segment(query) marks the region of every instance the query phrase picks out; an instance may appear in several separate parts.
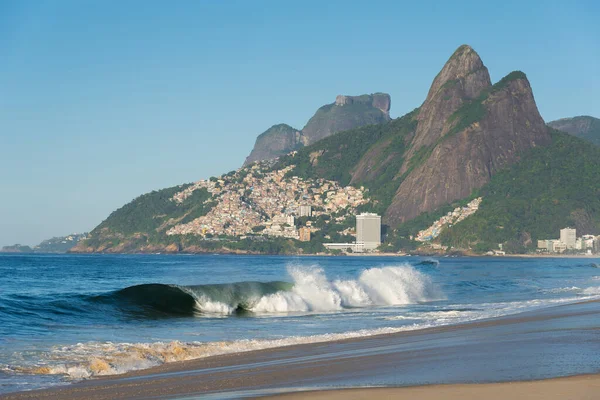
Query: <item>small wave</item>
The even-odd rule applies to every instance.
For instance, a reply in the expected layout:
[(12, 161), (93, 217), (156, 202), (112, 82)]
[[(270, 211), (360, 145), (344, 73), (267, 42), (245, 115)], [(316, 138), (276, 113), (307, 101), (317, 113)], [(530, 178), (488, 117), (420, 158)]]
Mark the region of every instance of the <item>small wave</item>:
[(434, 259), (430, 258), (426, 258), (415, 264), (415, 265), (420, 266), (430, 265), (433, 266), (437, 266), (440, 264), (439, 260)]
[(600, 287), (590, 287), (583, 290), (583, 294), (588, 295), (600, 295)]
[(423, 324), (419, 325), (416, 324), (402, 327), (389, 327), (340, 333), (324, 334), (308, 336), (296, 336), (279, 339), (250, 339), (233, 341), (211, 342), (182, 342), (178, 341), (146, 343), (80, 343), (76, 345), (58, 347), (47, 353), (44, 359), (35, 366), (7, 366), (3, 369), (9, 372), (23, 373), (41, 375), (62, 375), (69, 379), (77, 380), (100, 376), (116, 375), (131, 371), (145, 369), (171, 362), (198, 359), (212, 356), (303, 344), (317, 343), (395, 333), (429, 327)]
[(547, 289), (543, 290), (543, 292), (548, 293), (560, 293), (577, 292), (581, 292), (581, 288), (574, 286), (570, 286), (572, 287), (566, 287)]

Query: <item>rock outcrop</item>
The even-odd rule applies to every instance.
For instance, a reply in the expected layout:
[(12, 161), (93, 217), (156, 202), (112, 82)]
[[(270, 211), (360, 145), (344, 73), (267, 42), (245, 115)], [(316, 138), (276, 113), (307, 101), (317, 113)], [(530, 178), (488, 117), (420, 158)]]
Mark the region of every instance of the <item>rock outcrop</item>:
[(417, 118), (418, 124), (413, 143), (405, 158), (410, 159), (416, 152), (424, 146), (431, 146), (442, 136), (446, 134), (451, 127), (447, 122), (448, 118), (466, 102), (475, 99), (485, 90), (492, 86), (488, 70), (484, 65), (479, 56), (471, 47), (464, 45), (457, 49), (444, 66), (433, 82)]
[(370, 95), (352, 96), (338, 95), (335, 102), (321, 107), (308, 122), (302, 131), (298, 131), (286, 124), (275, 125), (257, 137), (254, 148), (246, 159), (244, 166), (256, 161), (271, 160), (302, 147), (313, 143), (337, 132), (389, 121), (389, 112), (391, 105), (391, 99), (389, 95), (384, 93), (376, 93)]
[(391, 99), (389, 95), (384, 93), (376, 93), (371, 95), (353, 96), (338, 95), (334, 103), (326, 105), (318, 109), (314, 116), (310, 119), (302, 130), (302, 134), (306, 139), (307, 144), (311, 144), (316, 142), (335, 133), (367, 125), (382, 123), (390, 120), (389, 113), (391, 103)]
[(385, 216), (386, 222), (393, 226), (456, 200), (467, 197), (476, 189), (489, 182), (491, 176), (503, 168), (519, 160), (520, 152), (536, 146), (549, 144), (552, 139), (538, 111), (529, 82), (523, 73), (514, 71), (495, 85), (490, 87), (489, 74), (475, 51), (467, 46), (461, 46), (451, 57), (435, 80), (419, 113), (417, 129), (398, 177), (403, 179)]
[(578, 116), (571, 118), (565, 118), (550, 122), (547, 124), (553, 128), (559, 130), (588, 141), (599, 146), (600, 146), (600, 119), (589, 116)]
[(286, 124), (279, 124), (273, 126), (257, 137), (254, 147), (250, 154), (245, 160), (244, 165), (245, 166), (256, 161), (266, 160), (270, 160), (288, 153), (293, 150), (304, 145), (303, 139), (301, 133), (297, 130)]

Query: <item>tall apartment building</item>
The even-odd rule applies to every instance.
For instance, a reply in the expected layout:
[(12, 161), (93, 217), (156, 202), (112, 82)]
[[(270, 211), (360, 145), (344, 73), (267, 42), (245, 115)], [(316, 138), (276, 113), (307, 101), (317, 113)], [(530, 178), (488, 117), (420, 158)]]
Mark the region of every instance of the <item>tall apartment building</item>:
[(312, 215), (312, 207), (309, 205), (300, 205), (300, 217), (311, 217)]
[(570, 228), (565, 228), (560, 230), (560, 241), (565, 244), (567, 249), (575, 249), (576, 245), (577, 238), (576, 237), (576, 229)]
[(375, 250), (381, 243), (381, 218), (379, 215), (372, 213), (363, 213), (356, 216), (357, 244), (364, 244), (364, 250)]

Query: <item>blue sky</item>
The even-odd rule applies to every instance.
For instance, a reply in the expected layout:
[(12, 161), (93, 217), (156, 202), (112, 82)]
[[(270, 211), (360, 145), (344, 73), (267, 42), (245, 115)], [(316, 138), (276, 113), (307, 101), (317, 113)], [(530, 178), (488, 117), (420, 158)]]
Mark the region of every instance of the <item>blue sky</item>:
[(0, 246), (15, 243), (34, 244), (52, 236), (91, 230), (114, 210), (144, 192), (217, 175), (239, 167), (251, 149), (256, 136), (274, 124), (284, 122), (300, 129), (320, 105), (333, 102), (337, 94), (353, 95), (383, 91), (392, 95), (392, 117), (400, 116), (421, 104), (435, 75), (458, 46), (467, 42), (479, 53), (495, 81), (513, 70), (521, 69), (529, 76), (540, 112), (547, 121), (563, 117), (586, 114), (600, 117), (600, 6), (594, 1), (399, 2), (307, 1), (128, 1), (0, 0)]

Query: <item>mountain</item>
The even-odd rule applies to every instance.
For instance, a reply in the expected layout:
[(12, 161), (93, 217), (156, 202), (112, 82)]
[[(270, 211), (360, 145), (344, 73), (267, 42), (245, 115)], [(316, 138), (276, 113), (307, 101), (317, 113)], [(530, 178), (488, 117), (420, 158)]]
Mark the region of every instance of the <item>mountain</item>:
[(18, 244), (14, 244), (16, 245), (4, 246), (0, 249), (0, 253), (29, 253), (33, 252), (32, 248), (30, 246)]
[(565, 118), (554, 121), (548, 123), (549, 126), (555, 129), (566, 132), (577, 137), (584, 139), (596, 145), (600, 146), (600, 119), (589, 116), (578, 116), (571, 118)]
[(88, 234), (86, 233), (79, 234), (75, 233), (70, 235), (59, 237), (55, 237), (43, 241), (32, 249), (34, 252), (43, 253), (65, 253), (78, 244), (82, 240), (86, 238)]
[(390, 120), (389, 113), (391, 102), (390, 95), (383, 93), (377, 93), (369, 95), (353, 96), (338, 95), (335, 102), (320, 107), (300, 132), (286, 124), (276, 124), (257, 137), (253, 150), (244, 162), (244, 167), (256, 161), (271, 160), (322, 139), (335, 133), (367, 125), (379, 124)]
[[(185, 184), (152, 192), (140, 196), (113, 212), (101, 223), (91, 231), (87, 239), (81, 242), (70, 251), (73, 252), (102, 252), (110, 250), (112, 252), (148, 252), (165, 251), (163, 244), (165, 233), (169, 228), (181, 223), (186, 223), (206, 214), (214, 205), (210, 200), (211, 196), (208, 191), (197, 184)], [(179, 247), (175, 245), (170, 250), (179, 252)]]
[(399, 172), (404, 178), (385, 216), (390, 225), (396, 225), (456, 200), (469, 196), (471, 192), (487, 183), (496, 172), (516, 162), (523, 150), (551, 143), (551, 138), (537, 108), (529, 82), (522, 72), (512, 72), (492, 87), (487, 69), (475, 51), (468, 46), (461, 46), (451, 57), (433, 83), (419, 114), (416, 134), (406, 155), (407, 161)]
[(283, 165), (296, 165), (297, 175), (308, 174), (339, 179), (355, 185), (361, 184), (371, 188), (371, 193), (380, 200), (385, 223), (395, 227), (418, 216), (465, 197), (488, 182), (494, 174), (519, 160), (521, 155), (529, 149), (551, 144), (551, 137), (537, 109), (530, 85), (524, 73), (517, 71), (509, 74), (492, 86), (489, 73), (478, 55), (471, 47), (464, 45), (455, 51), (434, 80), (427, 96), (420, 108), (396, 121), (374, 127), (365, 127), (369, 132), (351, 131), (332, 136), (303, 149), (292, 157), (285, 158)]
[(489, 183), (479, 190), (477, 195), (482, 196), (483, 200), (477, 213), (443, 232), (440, 238), (443, 244), (463, 248), (474, 248), (481, 252), (499, 248), (498, 243), (504, 243), (505, 250), (512, 252), (524, 252), (526, 247), (535, 247), (537, 240), (558, 238), (559, 230), (565, 227), (573, 227), (577, 229), (577, 235), (591, 234), (596, 235), (600, 234), (600, 147), (591, 146), (585, 141), (551, 129), (552, 145), (531, 149), (521, 161), (494, 175)]
[(18, 244), (11, 246), (6, 246), (1, 249), (0, 252), (38, 253), (65, 253), (78, 244), (82, 240), (86, 239), (88, 233), (79, 234), (75, 233), (67, 236), (55, 237), (43, 241), (39, 244), (33, 247), (20, 245)]
[(271, 160), (305, 145), (301, 132), (286, 124), (279, 124), (273, 126), (258, 136), (253, 149), (244, 162), (244, 166), (248, 165), (254, 162), (264, 160)]
[[(312, 253), (324, 251), (322, 243), (353, 240), (354, 215), (358, 212), (375, 212), (383, 216), (385, 242), (382, 248), (391, 251), (413, 248), (418, 245), (411, 237), (458, 207), (468, 206), (468, 217), (456, 219), (436, 240), (457, 248), (483, 251), (504, 243), (509, 251), (520, 251), (533, 245), (536, 238), (555, 237), (558, 227), (575, 226), (581, 234), (600, 232), (600, 154), (598, 149), (577, 138), (549, 128), (540, 116), (527, 76), (521, 71), (513, 71), (494, 84), (478, 54), (470, 46), (461, 46), (452, 55), (435, 78), (422, 105), (400, 118), (338, 132), (279, 157), (276, 162), (257, 162), (221, 176), (143, 195), (113, 213), (90, 233), (90, 237), (72, 250), (80, 252), (203, 252)], [(355, 98), (338, 98), (338, 104), (326, 106), (323, 112), (355, 105), (386, 110), (390, 104), (375, 95)], [(299, 242), (299, 229), (310, 226), (311, 242)], [(276, 126), (275, 131), (290, 135), (296, 131), (286, 126)], [(302, 215), (300, 210), (307, 205), (314, 207), (312, 216)], [(295, 143), (310, 143), (302, 138)]]
[(353, 96), (338, 95), (334, 103), (322, 106), (310, 119), (302, 130), (302, 134), (306, 139), (306, 144), (311, 144), (316, 142), (335, 133), (367, 125), (371, 125), (389, 121), (389, 112), (391, 105), (391, 99), (389, 95), (384, 93), (376, 93), (371, 95)]

